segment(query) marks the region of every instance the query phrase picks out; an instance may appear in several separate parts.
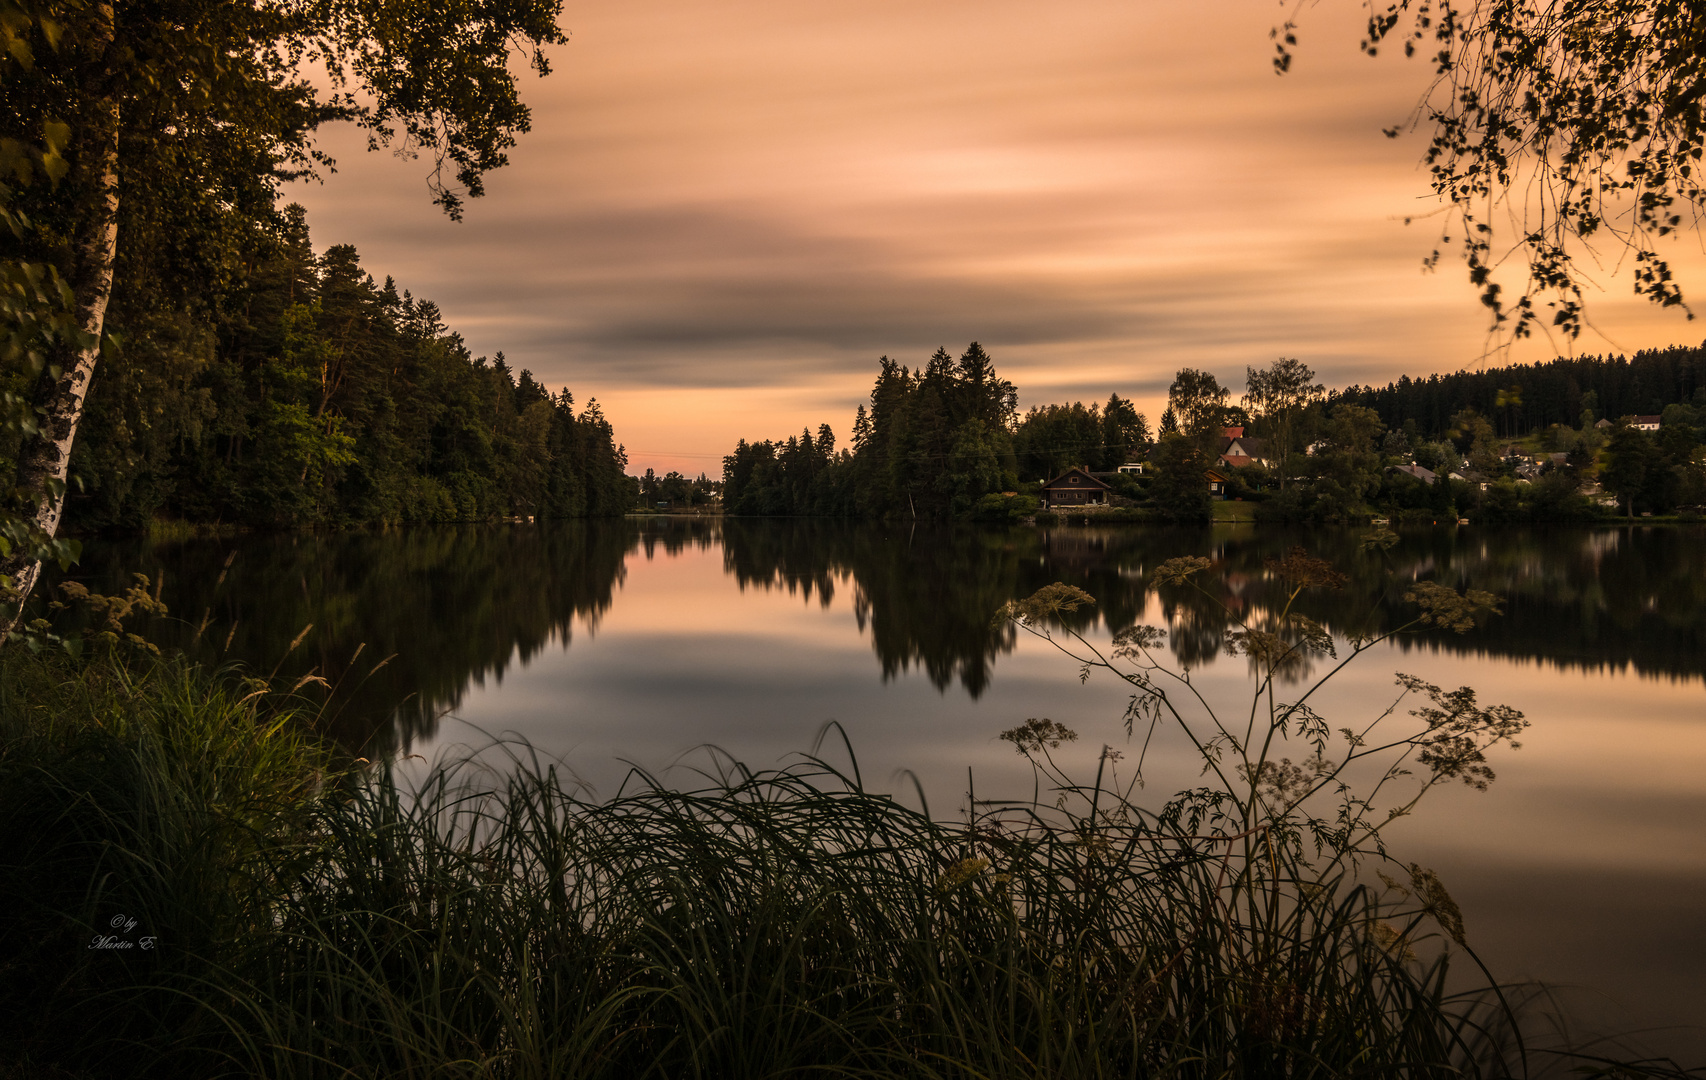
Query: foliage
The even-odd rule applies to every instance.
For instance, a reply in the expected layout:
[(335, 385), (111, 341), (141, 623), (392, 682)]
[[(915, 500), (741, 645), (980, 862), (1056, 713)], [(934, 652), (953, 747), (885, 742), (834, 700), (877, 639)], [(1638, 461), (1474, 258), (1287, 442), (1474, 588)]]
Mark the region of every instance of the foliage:
[[(1296, 652), (1329, 657), (1335, 642), (1301, 612), (1307, 598), (1332, 595), (1347, 573), (1297, 550), (1269, 558), (1237, 611), (1222, 605), (1217, 563), (1197, 556), (1161, 561), (1150, 576), (1166, 596), (1222, 612), (1229, 645), (1253, 664), (1261, 742), (1240, 723), (1202, 725), (1197, 688), (1152, 664), (1168, 633), (1132, 624), (1109, 660), (1145, 699), (1201, 736), (1211, 782), (1152, 811), (1132, 799), (1134, 776), (1119, 751), (1101, 748), (1093, 781), (1072, 776), (1073, 731), (1036, 717), (1002, 734), (1051, 790), (1020, 801), (974, 800), (967, 820), (940, 819), (868, 788), (857, 770), (814, 755), (789, 768), (757, 773), (720, 757), (686, 789), (638, 773), (610, 800), (590, 801), (523, 746), (510, 763), (439, 762), (406, 785), (393, 770), (357, 760), (337, 769), (297, 723), (314, 715), (267, 682), (146, 658), (81, 666), (15, 651), (0, 656), (0, 844), (7, 852), (0, 1052), (12, 1061), (103, 1076), (670, 1076), (859, 1075), (934, 1078), (1142, 1075), (1507, 1077), (1543, 1070), (1515, 988), (1456, 989), (1475, 931), (1435, 873), (1379, 854), (1385, 810), (1442, 783), (1490, 783), (1489, 752), (1518, 734), (1521, 714), (1410, 678), (1401, 690), (1420, 699), (1406, 724), (1390, 709), (1344, 735), (1311, 710), (1312, 691), (1278, 701)], [(1013, 606), (1003, 624), (1082, 645), (1073, 627), (1094, 602), (1083, 589), (1055, 583)], [(1488, 598), (1443, 587), (1418, 591), (1398, 625), (1480, 618)], [(1376, 792), (1352, 791), (1343, 763), (1404, 762), (1415, 772), (1377, 771)], [(1614, 1064), (1619, 1076), (1683, 1078), (1682, 1070), (1650, 1062)], [(158, 947), (102, 954), (83, 947), (96, 935)], [(1385, 579), (1396, 543), (1376, 542), (1362, 561)], [(1373, 627), (1344, 661), (1382, 639)], [(1604, 1064), (1564, 1053), (1562, 1067)]]
[[(1381, 390), (1357, 386), (1323, 396), (1308, 366), (1283, 358), (1263, 370), (1249, 369), (1243, 407), (1227, 405), (1229, 395), (1212, 373), (1182, 368), (1175, 377), (1159, 441), (1150, 446), (1147, 420), (1116, 394), (1103, 407), (1078, 404), (1033, 406), (1010, 432), (978, 426), (941, 427), (960, 414), (940, 409), (941, 393), (927, 392), (926, 380), (885, 359), (868, 413), (862, 405), (853, 424), (853, 452), (837, 454), (827, 425), (783, 442), (741, 443), (724, 463), (731, 512), (754, 515), (923, 517), (1010, 521), (1015, 502), (995, 485), (1009, 482), (1007, 446), (1020, 476), (1048, 477), (1074, 464), (1096, 469), (1113, 484), (1113, 508), (1097, 516), (1108, 522), (1207, 522), (1212, 514), (1205, 470), (1217, 466), (1226, 477), (1224, 497), (1248, 501), (1261, 521), (1357, 523), (1379, 515), (1410, 522), (1590, 522), (1604, 517), (1595, 491), (1597, 456), (1605, 437), (1587, 415), (1580, 429), (1555, 422), (1538, 446), (1499, 439), (1499, 430), (1518, 436), (1536, 418), (1597, 413), (1604, 403), (1642, 401), (1657, 411), (1661, 394), (1692, 394), (1706, 403), (1706, 387), (1694, 389), (1702, 349), (1640, 353), (1633, 359), (1588, 359), (1401, 381)], [(1696, 459), (1706, 438), (1706, 404), (1670, 403), (1651, 468), (1641, 468), (1643, 512), (1699, 514), (1706, 498), (1706, 473)], [(1250, 464), (1215, 466), (1230, 444), (1221, 425), (1237, 421)], [(1114, 476), (1111, 468), (1145, 457), (1144, 477)], [(1403, 471), (1417, 464), (1437, 475), (1434, 483)], [(949, 361), (941, 351), (932, 363), (940, 381)], [(1613, 487), (1627, 487), (1613, 468)]]
[(838, 452), (828, 424), (783, 441), (741, 442), (724, 460), (723, 495), (728, 513), (753, 516), (821, 516), (1009, 521), (1035, 511), (1035, 490), (1021, 491), (1021, 477), (1043, 482), (1074, 466), (1110, 472), (1142, 457), (1150, 447), (1148, 420), (1116, 392), (1104, 404), (1040, 405), (1017, 417), (1015, 387), (997, 376), (991, 357), (974, 341), (956, 363), (942, 348), (917, 372), (883, 356), (868, 410), (861, 404), (852, 423), (852, 449)]
[[(181, 390), (193, 375), (243, 269), (282, 229), (276, 201), (280, 183), (333, 166), (312, 140), (320, 124), (349, 120), (367, 131), (369, 146), (432, 156), (428, 187), (452, 219), (530, 122), (516, 94), (512, 57), (546, 75), (545, 46), (564, 43), (555, 0), (492, 4), (460, 0), (434, 5), (274, 0), (235, 4), (195, 0), (7, 0), (0, 12), (5, 48), (0, 54), (0, 138), (7, 184), (0, 198), (13, 239), (4, 273), (6, 436), (0, 455), (18, 480), (5, 494), (30, 525), (5, 521), (5, 626), (9, 631), (45, 557), (67, 555), (49, 543), (58, 532), (87, 392), (101, 351), (130, 333), (151, 346), (130, 356), (139, 381)], [(353, 460), (336, 420), (282, 401), (265, 409), (283, 433), (284, 450), (301, 452), (298, 484)], [(169, 403), (158, 393), (144, 397), (139, 427), (143, 439)], [(203, 394), (180, 416), (192, 436), (213, 411)], [(130, 310), (106, 315), (115, 293)], [(13, 398), (30, 400), (33, 416), (17, 412)], [(30, 183), (37, 166), (53, 183)]]
[(1282, 489), (1286, 486), (1292, 454), (1298, 449), (1296, 435), (1303, 411), (1322, 397), (1325, 388), (1313, 381), (1315, 374), (1308, 366), (1293, 358), (1279, 358), (1266, 369), (1247, 368), (1244, 400), (1265, 433), (1272, 448), (1271, 459), (1279, 465), (1279, 481)]
[[(102, 652), (86, 663), (59, 654), (0, 649), (0, 824), (7, 869), (0, 877), (0, 950), (7, 978), (0, 980), (0, 1054), (8, 1062), (64, 1060), (96, 1025), (107, 1048), (100, 1076), (138, 1069), (131, 1049), (170, 1031), (194, 1039), (199, 1033), (180, 991), (206, 975), (208, 957), (227, 954), (249, 925), (262, 852), (285, 850), (301, 836), (330, 761), (302, 725), (307, 718), (291, 695), (228, 672), (212, 676), (178, 658)], [(129, 948), (91, 949), (97, 937), (128, 943)]]
[[(544, 48), (567, 40), (556, 24), (559, 5), (542, 0), (496, 6), (464, 1), (412, 8), (365, 2), (220, 4), (202, 0), (94, 4), (64, 0), (40, 5), (45, 20), (16, 36), (35, 62), (19, 63), (14, 49), (5, 84), (7, 137), (54, 119), (90, 133), (99, 129), (103, 113), (117, 103), (123, 212), (136, 240), (170, 222), (185, 230), (172, 250), (134, 254), (166, 268), (179, 255), (203, 257), (218, 249), (220, 225), (265, 219), (279, 180), (333, 165), (311, 142), (315, 129), (328, 122), (352, 122), (369, 134), (370, 145), (430, 157), (429, 186), (436, 202), (458, 217), (465, 197), (481, 195), (483, 173), (506, 164), (505, 152), (530, 125), (529, 111), (517, 97), (513, 58), (542, 76), (550, 71)], [(95, 193), (74, 189), (57, 205), (64, 214)], [(46, 50), (29, 47), (65, 35), (81, 46)]]
[(1170, 521), (1184, 523), (1205, 523), (1209, 518), (1211, 500), (1204, 471), (1212, 464), (1212, 459), (1203, 446), (1202, 440), (1183, 435), (1173, 435), (1160, 438), (1151, 459), (1155, 474), (1148, 491), (1151, 504)]
[(134, 289), (117, 297), (109, 322), (141, 330), (108, 362), (89, 399), (72, 465), (83, 486), (68, 499), (68, 523), (73, 529), (140, 532), (155, 518), (274, 527), (413, 521), (464, 521), (516, 516), (566, 517), (619, 514), (630, 506), (625, 456), (595, 400), (578, 410), (567, 389), (552, 395), (526, 371), (514, 373), (502, 357), (473, 357), (432, 304), (366, 274), (353, 247), (339, 245), (315, 254), (301, 207), (287, 208), (280, 233), (227, 283), (227, 306), (200, 317), (167, 324), (154, 296)]
[(1012, 442), (1017, 395), (1012, 383), (999, 377), (988, 354), (974, 341), (957, 361), (940, 348), (917, 373), (883, 356), (868, 412), (861, 405), (853, 427), (853, 447), (837, 453), (828, 424), (783, 442), (740, 443), (724, 462), (723, 491), (726, 511), (734, 514), (902, 517), (933, 519), (970, 516), (984, 495), (1018, 487)]
[[(1663, 307), (1684, 307), (1684, 294), (1658, 244), (1666, 237), (1696, 225), (1706, 197), (1697, 172), (1706, 141), (1701, 62), (1703, 35), (1696, 7), (1686, 0), (1391, 0), (1370, 6), (1364, 50), (1373, 54), (1383, 43), (1400, 42), (1407, 57), (1420, 50), (1435, 76), (1410, 123), (1426, 130), (1433, 189), (1451, 211), (1440, 245), (1457, 247), (1498, 331), (1520, 338), (1555, 328), (1574, 339), (1584, 328), (1583, 285), (1588, 279), (1576, 260), (1632, 262), (1634, 292)], [(1521, 296), (1508, 300), (1492, 275), (1499, 264), (1520, 259), (1527, 270)], [(1276, 70), (1289, 67), (1294, 22), (1280, 28)]]
[[(183, 665), (30, 671), (11, 653), (6, 697), (0, 832), (16, 862), (5, 883), (8, 972), (0, 1031), (9, 1058), (105, 1075), (751, 1076), (816, 1073), (918, 1077), (1239, 1073), (1339, 1076), (1379, 1069), (1442, 1077), (1509, 1075), (1517, 1065), (1497, 999), (1447, 992), (1443, 957), (1416, 962), (1428, 919), (1463, 937), (1445, 888), (1418, 866), (1388, 893), (1339, 877), (1257, 925), (1237, 902), (1224, 845), (1195, 838), (1127, 802), (1108, 753), (1108, 783), (1065, 785), (1060, 803), (984, 805), (969, 822), (943, 821), (866, 788), (857, 773), (813, 756), (786, 770), (755, 773), (721, 761), (698, 789), (676, 789), (639, 774), (610, 801), (590, 802), (565, 785), (556, 769), (525, 754), (496, 778), (464, 761), (437, 764), (410, 790), (388, 768), (338, 773), (253, 693), (241, 699)], [(1056, 751), (1071, 733), (1049, 721), (1033, 721), (1010, 740), (1033, 756)], [(102, 953), (82, 947), (96, 936), (155, 947)]]
[(1168, 391), (1168, 411), (1174, 414), (1183, 434), (1194, 437), (1213, 437), (1228, 423), (1227, 414), (1230, 391), (1222, 387), (1211, 372), (1185, 368), (1178, 371)]
[[(63, 154), (70, 132), (63, 123), (44, 123), (39, 142), (0, 137), (0, 227), (11, 240), (0, 263), (0, 449), (36, 434), (39, 416), (27, 399), (31, 381), (58, 372), (53, 357), (65, 350), (92, 345), (77, 321), (72, 291), (55, 265), (22, 257), (43, 230), (17, 206), (21, 194), (34, 184), (56, 185), (67, 169)], [(17, 489), (9, 476), (0, 491), (0, 567), (11, 568), (18, 561), (57, 563), (62, 571), (79, 558), (80, 544), (48, 534), (25, 511), (32, 493)], [(56, 49), (62, 36), (58, 24), (30, 5), (8, 2), (0, 10), (7, 56), (12, 64), (28, 67), (34, 63), (29, 30), (43, 31), (49, 51)], [(13, 626), (22, 600), (13, 573), (0, 573), (0, 626)], [(47, 494), (55, 498), (63, 496), (63, 486), (55, 484)]]
[[(677, 471), (672, 470), (660, 478), (649, 467), (638, 483), (641, 508), (658, 508), (665, 503), (669, 509), (703, 507), (720, 499), (722, 487), (721, 480), (712, 480), (702, 471), (697, 478), (690, 479)], [(833, 445), (833, 435), (829, 441)]]
[[(1706, 347), (1678, 347), (1640, 351), (1632, 356), (1592, 355), (1560, 358), (1542, 363), (1484, 368), (1414, 379), (1406, 375), (1384, 387), (1354, 386), (1331, 393), (1330, 398), (1375, 409), (1389, 429), (1413, 427), (1421, 436), (1436, 438), (1451, 428), (1451, 416), (1469, 408), (1484, 416), (1505, 415), (1498, 396), (1514, 386), (1520, 390), (1520, 403), (1508, 410), (1513, 435), (1542, 431), (1553, 425), (1590, 426), (1597, 420), (1637, 414), (1659, 415), (1668, 404), (1706, 406)], [(1593, 412), (1583, 424), (1584, 409)]]
[(1125, 464), (1141, 460), (1153, 444), (1146, 417), (1116, 393), (1103, 406), (1093, 402), (1087, 408), (1080, 402), (1033, 406), (1020, 421), (1013, 437), (1020, 477), (1047, 481), (1076, 466), (1093, 471), (1113, 471)]
[[(1135, 624), (1116, 632), (1108, 652), (1085, 636), (1071, 615), (1095, 602), (1081, 589), (1057, 583), (1006, 607), (998, 617), (1053, 645), (1080, 666), (1082, 674), (1111, 673), (1134, 690), (1124, 717), (1127, 733), (1143, 739), (1131, 783), (1142, 783), (1146, 753), (1161, 730), (1184, 736), (1209, 783), (1177, 794), (1155, 817), (1161, 828), (1221, 862), (1217, 890), (1227, 921), (1249, 935), (1248, 965), (1264, 965), (1264, 942), (1293, 939), (1292, 915), (1354, 878), (1364, 861), (1392, 864), (1383, 835), (1393, 821), (1411, 814), (1429, 790), (1454, 780), (1483, 791), (1494, 778), (1487, 752), (1515, 741), (1528, 722), (1508, 706), (1482, 707), (1470, 687), (1450, 691), (1401, 673), (1395, 700), (1339, 728), (1315, 709), (1326, 685), (1359, 655), (1409, 631), (1432, 625), (1462, 633), (1499, 608), (1492, 595), (1421, 582), (1404, 597), (1420, 613), (1390, 628), (1351, 631), (1343, 658), (1332, 634), (1297, 608), (1298, 599), (1313, 590), (1339, 590), (1347, 575), (1299, 547), (1266, 561), (1265, 574), (1276, 586), (1275, 604), (1227, 606), (1205, 579), (1215, 574), (1215, 562), (1199, 556), (1173, 558), (1156, 567), (1151, 576), (1156, 589), (1189, 591), (1224, 611), (1223, 651), (1248, 660), (1254, 684), (1247, 704), (1220, 705), (1192, 681), (1189, 664), (1173, 667), (1162, 652), (1169, 635), (1163, 628)], [(1461, 914), (1435, 875), (1411, 864), (1409, 890), (1384, 877), (1400, 904), (1415, 903), (1401, 927), (1372, 904), (1366, 929), (1378, 945), (1413, 963), (1424, 919), (1431, 919), (1457, 947), (1468, 950)], [(1051, 721), (1033, 721), (1004, 735), (1067, 795), (1081, 794), (1055, 763), (1051, 752), (1075, 735)], [(1394, 719), (1403, 701), (1412, 695), (1426, 698), (1409, 723)], [(1315, 661), (1328, 664), (1327, 673), (1305, 685), (1300, 675)], [(1104, 748), (1102, 769), (1116, 774), (1121, 755)], [(1278, 695), (1292, 685), (1300, 690), (1291, 702)]]

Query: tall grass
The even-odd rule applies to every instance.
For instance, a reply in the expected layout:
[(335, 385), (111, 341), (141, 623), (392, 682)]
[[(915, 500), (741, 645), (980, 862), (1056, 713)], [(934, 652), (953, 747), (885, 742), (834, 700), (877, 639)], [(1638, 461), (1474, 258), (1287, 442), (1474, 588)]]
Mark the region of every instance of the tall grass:
[(1482, 1029), (1485, 1008), (1444, 994), (1444, 960), (1420, 969), (1370, 935), (1374, 897), (1356, 886), (1319, 891), (1294, 908), (1283, 936), (1255, 943), (1220, 910), (1221, 861), (1142, 821), (1032, 814), (1003, 826), (946, 824), (861, 788), (855, 778), (813, 758), (790, 770), (732, 776), (695, 792), (649, 784), (605, 802), (585, 802), (564, 788), (553, 768), (520, 767), (497, 792), (456, 784), (453, 772), (435, 771), (419, 798), (404, 798), (389, 776), (364, 780), (324, 807), (315, 857), (294, 867), (269, 945), (250, 956), (222, 1014), (234, 1035), (232, 1059), (266, 1075), (474, 1075), (587, 1077), (1345, 1075), (1400, 1068), (1435, 1076), (1505, 1070)]
[[(169, 659), (48, 660), (15, 650), (0, 655), (0, 1065), (73, 1069), (90, 1076), (753, 1078), (788, 1077), (1511, 1077), (1528, 1069), (1504, 996), (1446, 990), (1460, 954), (1425, 933), (1438, 908), (1398, 904), (1345, 869), (1324, 875), (1290, 844), (1261, 846), (1263, 890), (1239, 897), (1234, 845), (1179, 816), (1146, 814), (1103, 774), (1079, 784), (1056, 775), (1052, 801), (982, 807), (966, 820), (945, 821), (865, 788), (855, 768), (808, 756), (789, 769), (754, 773), (726, 760), (687, 790), (638, 774), (612, 799), (589, 801), (550, 764), (522, 751), (497, 775), (466, 760), (441, 762), (408, 786), (386, 767), (331, 768), (329, 756), (255, 683)], [(89, 950), (101, 935), (158, 939), (153, 951)], [(1009, 733), (1047, 769), (1050, 729)]]
[[(181, 1028), (197, 1010), (180, 997), (144, 992), (139, 988), (199, 973), (252, 926), (252, 906), (265, 891), (246, 879), (263, 857), (302, 833), (329, 759), (304, 729), (296, 709), (234, 677), (211, 676), (181, 660), (140, 656), (129, 662), (104, 649), (91, 663), (13, 648), (0, 653), (0, 1028), (20, 1056), (111, 1050), (136, 1041), (153, 1047), (162, 1032)], [(91, 948), (97, 935), (130, 941), (129, 948)], [(128, 934), (114, 935), (113, 919), (135, 920)]]

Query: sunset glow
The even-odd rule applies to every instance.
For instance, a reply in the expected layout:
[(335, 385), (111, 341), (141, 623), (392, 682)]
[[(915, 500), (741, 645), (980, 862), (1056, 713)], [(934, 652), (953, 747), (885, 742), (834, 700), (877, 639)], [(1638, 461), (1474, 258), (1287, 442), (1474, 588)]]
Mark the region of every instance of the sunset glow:
[[(1487, 348), (1486, 316), (1456, 261), (1422, 273), (1443, 219), (1403, 221), (1432, 211), (1419, 134), (1388, 141), (1380, 131), (1409, 116), (1430, 72), (1421, 61), (1359, 53), (1360, 6), (1328, 5), (1306, 11), (1294, 71), (1275, 77), (1268, 32), (1282, 11), (1272, 5), (1084, 2), (1044, 9), (1013, 3), (787, 5), (764, 0), (712, 6), (661, 0), (649, 4), (580, 3), (563, 13), (573, 41), (555, 52), (553, 76), (523, 83), (535, 126), (460, 225), (446, 221), (425, 197), (424, 162), (367, 154), (349, 132), (329, 135), (340, 172), (288, 193), (309, 206), (317, 244), (355, 243), (369, 269), (436, 301), (478, 354), (502, 352), (549, 384), (599, 399), (628, 447), (634, 468), (712, 473), (736, 438), (782, 437), (828, 420), (842, 441), (883, 353), (916, 366), (937, 347), (982, 342), (1021, 391), (1021, 405), (1124, 393), (1157, 418), (1165, 387), (1179, 366), (1207, 367), (1237, 389), (1245, 367), (1297, 355), (1331, 386), (1476, 366)], [(1583, 336), (1575, 351), (1616, 352), (1696, 340), (1684, 316), (1636, 301), (1609, 248), (1589, 313), (1602, 337)], [(1547, 359), (1572, 345), (1540, 341), (1517, 346), (1511, 359)], [(1684, 272), (1706, 260), (1679, 250)]]

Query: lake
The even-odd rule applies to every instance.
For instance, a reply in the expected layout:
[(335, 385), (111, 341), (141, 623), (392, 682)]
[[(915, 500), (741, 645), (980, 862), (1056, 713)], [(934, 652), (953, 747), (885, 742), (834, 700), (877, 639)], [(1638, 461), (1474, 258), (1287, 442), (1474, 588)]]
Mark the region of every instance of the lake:
[[(1499, 530), (1452, 527), (1405, 532), (1389, 551), (1362, 551), (1361, 530), (1097, 527), (987, 529), (675, 517), (88, 545), (78, 576), (110, 592), (136, 571), (158, 580), (176, 621), (154, 630), (212, 660), (238, 660), (260, 673), (319, 674), (336, 686), (324, 722), (346, 746), (364, 755), (437, 753), (514, 737), (561, 761), (595, 793), (615, 791), (634, 766), (686, 785), (725, 755), (762, 768), (813, 748), (831, 720), (846, 734), (865, 784), (958, 816), (973, 786), (978, 799), (1030, 796), (1032, 774), (998, 733), (1031, 717), (1054, 718), (1080, 733), (1060, 759), (1089, 778), (1104, 744), (1136, 756), (1122, 722), (1128, 688), (1107, 676), (1082, 681), (1072, 660), (990, 616), (1004, 603), (1057, 580), (1084, 588), (1098, 603), (1078, 629), (1094, 643), (1135, 622), (1168, 627), (1167, 649), (1209, 701), (1248, 708), (1249, 664), (1222, 651), (1228, 613), (1270, 609), (1280, 588), (1263, 563), (1300, 544), (1349, 574), (1344, 589), (1305, 596), (1301, 608), (1339, 638), (1407, 620), (1403, 592), (1421, 578), (1499, 595), (1504, 611), (1465, 635), (1430, 630), (1368, 651), (1329, 682), (1315, 705), (1336, 729), (1392, 705), (1396, 671), (1521, 709), (1532, 723), (1519, 749), (1496, 752), (1491, 790), (1441, 787), (1390, 834), (1394, 855), (1435, 868), (1464, 910), (1469, 940), (1500, 977), (1546, 979), (1588, 1027), (1644, 1030), (1652, 1048), (1706, 1063), (1706, 1001), (1706, 528)], [(1148, 751), (1143, 776), (1155, 803), (1198, 780), (1193, 751), (1163, 730)], [(1213, 601), (1156, 593), (1148, 572), (1179, 555), (1209, 556), (1221, 581)], [(848, 761), (839, 734), (821, 752)], [(1312, 682), (1328, 664), (1295, 675)]]

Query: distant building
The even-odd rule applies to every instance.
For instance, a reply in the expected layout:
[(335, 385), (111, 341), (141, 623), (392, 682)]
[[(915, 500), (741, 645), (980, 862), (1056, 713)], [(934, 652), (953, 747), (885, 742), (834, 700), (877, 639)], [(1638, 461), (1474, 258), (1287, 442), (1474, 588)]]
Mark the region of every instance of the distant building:
[(1211, 469), (1205, 471), (1205, 477), (1208, 483), (1211, 498), (1223, 500), (1226, 496), (1226, 486), (1228, 479), (1225, 475)]
[(1661, 426), (1661, 415), (1638, 415), (1631, 418), (1631, 426), (1641, 431), (1659, 431)]
[(1417, 464), (1390, 466), (1387, 471), (1401, 473), (1412, 477), (1426, 484), (1431, 485), (1436, 482), (1437, 476), (1434, 472), (1418, 465)]
[(1044, 509), (1093, 505), (1105, 505), (1111, 486), (1096, 478), (1083, 468), (1073, 468), (1044, 484), (1041, 493), (1041, 504)]
[(1230, 468), (1239, 468), (1266, 462), (1266, 451), (1265, 440), (1244, 435), (1242, 426), (1224, 427), (1217, 448), (1217, 462)]

